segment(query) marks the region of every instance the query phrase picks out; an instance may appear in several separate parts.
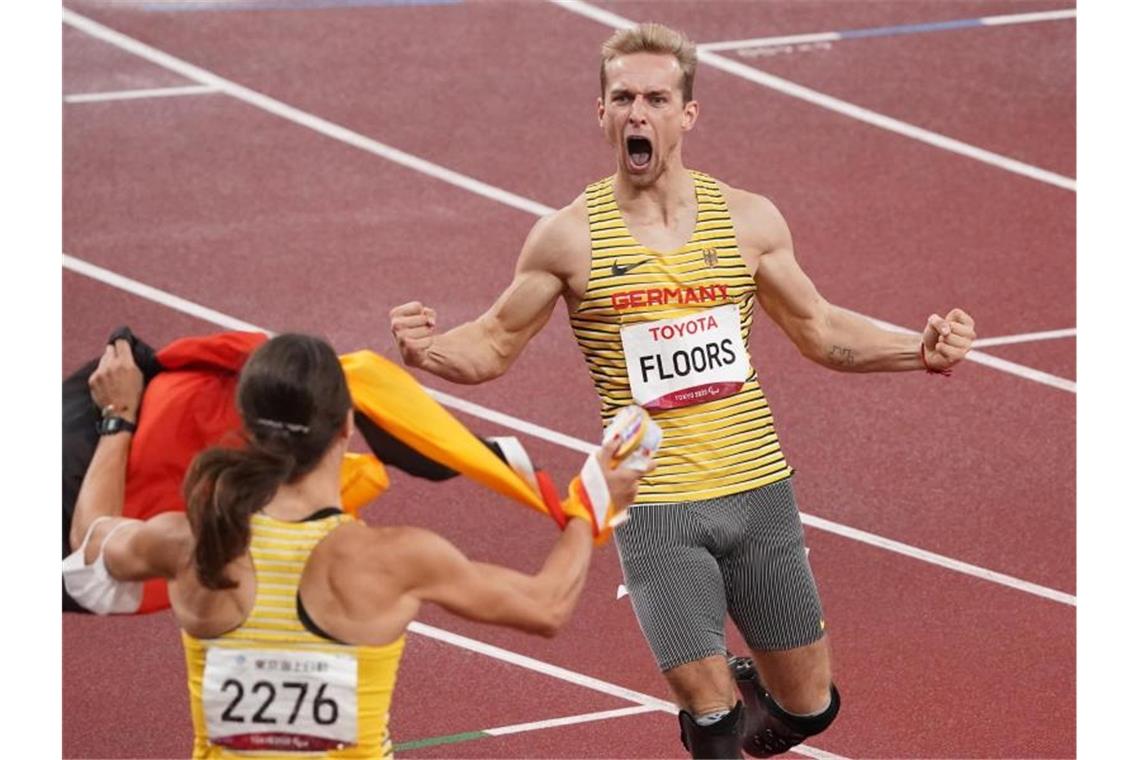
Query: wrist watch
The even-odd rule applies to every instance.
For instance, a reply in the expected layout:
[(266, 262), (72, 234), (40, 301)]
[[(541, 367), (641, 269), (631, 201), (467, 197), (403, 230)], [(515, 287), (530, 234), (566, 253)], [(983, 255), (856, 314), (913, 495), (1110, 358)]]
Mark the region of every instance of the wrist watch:
[(100, 436), (111, 435), (122, 432), (135, 432), (137, 428), (136, 424), (129, 421), (124, 418), (115, 416), (108, 416), (102, 418), (96, 426), (97, 431)]

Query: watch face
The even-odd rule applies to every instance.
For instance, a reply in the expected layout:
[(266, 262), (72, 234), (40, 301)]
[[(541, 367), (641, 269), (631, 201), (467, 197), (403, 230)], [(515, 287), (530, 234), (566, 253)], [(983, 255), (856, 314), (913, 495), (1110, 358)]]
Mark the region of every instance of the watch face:
[(136, 426), (119, 417), (106, 417), (101, 420), (97, 427), (99, 434), (104, 435), (114, 434), (123, 431), (133, 431)]

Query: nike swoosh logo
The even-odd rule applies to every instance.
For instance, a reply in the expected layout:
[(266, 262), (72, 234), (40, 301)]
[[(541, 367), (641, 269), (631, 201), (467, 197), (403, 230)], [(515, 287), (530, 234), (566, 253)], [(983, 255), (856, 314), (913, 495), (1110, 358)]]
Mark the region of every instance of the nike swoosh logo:
[(612, 275), (616, 277), (624, 275), (636, 267), (652, 259), (646, 258), (636, 262), (622, 266), (615, 262), (612, 264), (611, 271)]

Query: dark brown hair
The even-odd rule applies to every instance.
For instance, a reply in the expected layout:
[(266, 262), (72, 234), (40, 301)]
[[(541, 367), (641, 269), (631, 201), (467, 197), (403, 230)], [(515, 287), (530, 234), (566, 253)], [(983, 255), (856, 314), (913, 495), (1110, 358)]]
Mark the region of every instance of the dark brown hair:
[(343, 427), (352, 402), (339, 360), (329, 344), (318, 337), (300, 334), (282, 334), (267, 341), (251, 355), (242, 370), (237, 390), (237, 406), (243, 421), (242, 445), (235, 447), (216, 446), (200, 453), (190, 466), (183, 485), (188, 517), (195, 539), (194, 564), (200, 582), (209, 589), (235, 588), (236, 583), (225, 574), (225, 566), (247, 550), (250, 538), (250, 516), (267, 505), (282, 484), (294, 482), (314, 469)]

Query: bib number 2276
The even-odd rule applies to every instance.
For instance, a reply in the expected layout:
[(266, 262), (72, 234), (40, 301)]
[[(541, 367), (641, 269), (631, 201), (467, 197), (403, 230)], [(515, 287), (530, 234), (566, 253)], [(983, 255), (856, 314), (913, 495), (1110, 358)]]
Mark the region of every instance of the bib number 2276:
[(210, 742), (236, 750), (261, 750), (309, 752), (342, 748), (356, 742), (356, 658), (348, 654), (278, 650), (225, 649), (215, 646), (208, 651), (202, 691), (203, 708)]

